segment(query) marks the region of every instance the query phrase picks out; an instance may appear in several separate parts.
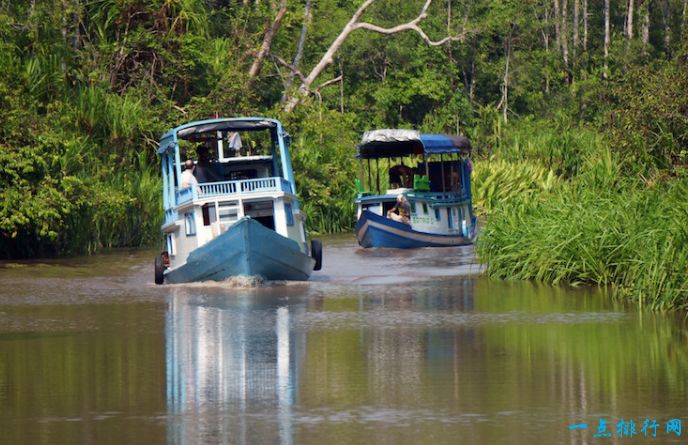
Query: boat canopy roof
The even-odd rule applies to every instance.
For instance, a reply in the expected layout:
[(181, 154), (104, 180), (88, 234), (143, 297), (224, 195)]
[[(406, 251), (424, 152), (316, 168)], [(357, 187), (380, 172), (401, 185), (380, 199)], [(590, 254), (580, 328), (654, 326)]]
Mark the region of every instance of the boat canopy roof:
[(169, 131), (162, 136), (156, 153), (161, 154), (170, 149), (170, 145), (174, 142), (176, 133), (176, 139), (190, 140), (201, 139), (201, 135), (208, 134), (215, 134), (219, 131), (257, 131), (275, 128), (279, 126), (279, 122), (273, 119), (258, 117), (252, 117), (248, 118), (226, 118), (212, 119), (188, 123), (175, 128)]
[(455, 136), (440, 134), (422, 134), (416, 130), (400, 129), (381, 129), (364, 133), (361, 142), (357, 148), (357, 158), (368, 159), (408, 156), (413, 154), (426, 155), (434, 155), (454, 153), (470, 153), (471, 147), (469, 140), (463, 136)]

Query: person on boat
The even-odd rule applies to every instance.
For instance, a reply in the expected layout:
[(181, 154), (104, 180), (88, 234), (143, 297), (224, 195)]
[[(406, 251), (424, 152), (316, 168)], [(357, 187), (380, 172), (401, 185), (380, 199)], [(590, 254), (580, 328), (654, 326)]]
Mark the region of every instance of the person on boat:
[(193, 186), (194, 187), (198, 186), (198, 182), (196, 178), (193, 173), (195, 168), (193, 161), (189, 159), (185, 163), (185, 170), (182, 172), (180, 180), (180, 189), (188, 188)]
[(390, 184), (393, 189), (396, 184), (397, 187), (412, 188), (413, 186), (413, 171), (410, 167), (400, 164), (401, 165), (396, 165), (390, 168), (389, 173), (390, 180)]
[(410, 225), (410, 216), (411, 212), (409, 203), (408, 202), (403, 194), (399, 194), (397, 197), (395, 206), (391, 209), (387, 211), (387, 217), (397, 222), (400, 222), (404, 224)]
[(224, 181), (224, 179), (213, 167), (210, 162), (210, 143), (205, 143), (207, 144), (198, 148), (198, 160), (194, 174), (198, 182), (203, 183)]

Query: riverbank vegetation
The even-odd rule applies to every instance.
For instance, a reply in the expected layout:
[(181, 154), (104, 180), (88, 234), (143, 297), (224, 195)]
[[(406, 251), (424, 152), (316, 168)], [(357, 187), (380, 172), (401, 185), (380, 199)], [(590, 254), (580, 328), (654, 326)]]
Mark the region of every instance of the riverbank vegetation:
[(688, 0), (610, 2), (605, 0), (451, 1), (368, 0), (364, 1), (142, 0), (0, 0), (0, 223), (0, 257), (26, 257), (94, 251), (102, 247), (153, 245), (159, 242), (160, 186), (156, 141), (165, 130), (180, 123), (213, 116), (266, 115), (281, 119), (293, 136), (294, 164), (300, 193), (311, 231), (332, 232), (351, 229), (354, 216), (354, 147), (363, 130), (407, 126), (430, 132), (462, 133), (470, 137), (475, 148), (474, 196), (480, 213), (488, 217), (478, 246), (492, 276), (614, 285), (626, 295), (659, 308), (682, 306), (687, 301), (681, 225), (688, 158)]

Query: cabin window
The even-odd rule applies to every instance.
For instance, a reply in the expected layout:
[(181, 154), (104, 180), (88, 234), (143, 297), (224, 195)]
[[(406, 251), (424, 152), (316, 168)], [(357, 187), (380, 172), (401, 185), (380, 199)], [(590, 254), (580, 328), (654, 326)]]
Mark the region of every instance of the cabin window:
[(169, 255), (175, 255), (176, 253), (174, 241), (173, 236), (172, 234), (165, 235), (165, 239), (166, 249)]
[(294, 218), (293, 214), (292, 205), (289, 203), (285, 203), (284, 205), (286, 217), (287, 225), (289, 226), (293, 226), (294, 224)]
[(440, 212), (439, 208), (436, 208), (434, 209), (435, 213), (435, 217), (438, 222), (440, 219)]
[(447, 208), (447, 215), (448, 221), (447, 219), (448, 226), (451, 230), (453, 227), (452, 210), (449, 208)]
[(424, 214), (428, 214), (428, 210), (427, 203), (423, 203), (422, 205), (423, 211)]
[(273, 205), (273, 201), (260, 201), (256, 202), (252, 202), (244, 203), (244, 214), (250, 217), (270, 229), (274, 230), (275, 228)]
[(214, 204), (206, 204), (202, 206), (202, 210), (203, 222), (204, 226), (209, 226), (217, 220), (216, 208)]
[(370, 204), (366, 205), (363, 205), (363, 210), (367, 210), (373, 213), (380, 215), (382, 214), (381, 204)]
[(219, 220), (222, 222), (232, 222), (238, 219), (238, 207), (236, 201), (227, 201), (225, 202), (220, 202), (218, 209)]
[(196, 234), (196, 230), (194, 214), (191, 212), (184, 214), (185, 226), (185, 232), (186, 236), (195, 236)]

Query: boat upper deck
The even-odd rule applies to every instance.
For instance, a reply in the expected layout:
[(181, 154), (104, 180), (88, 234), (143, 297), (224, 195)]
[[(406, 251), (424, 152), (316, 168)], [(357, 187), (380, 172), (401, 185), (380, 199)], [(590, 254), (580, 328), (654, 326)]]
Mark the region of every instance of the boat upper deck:
[[(259, 118), (224, 118), (194, 122), (174, 128), (161, 137), (158, 152), (160, 157), (163, 176), (163, 204), (165, 211), (165, 225), (177, 216), (177, 208), (192, 202), (196, 204), (223, 197), (243, 199), (278, 194), (295, 194), (294, 179), (288, 147), (290, 138), (279, 122), (273, 119)], [(294, 207), (298, 209), (295, 197), (291, 197)]]

